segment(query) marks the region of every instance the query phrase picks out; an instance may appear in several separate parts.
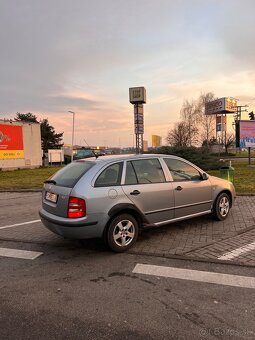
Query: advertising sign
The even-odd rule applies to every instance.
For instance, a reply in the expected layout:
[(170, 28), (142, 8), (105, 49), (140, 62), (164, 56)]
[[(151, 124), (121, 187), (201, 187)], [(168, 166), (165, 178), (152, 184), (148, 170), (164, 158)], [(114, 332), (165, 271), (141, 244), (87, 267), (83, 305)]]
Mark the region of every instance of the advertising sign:
[(22, 126), (8, 125), (4, 124), (0, 124), (0, 159), (20, 159), (24, 158), (23, 136), (22, 131)]
[(205, 104), (205, 114), (208, 115), (216, 114), (221, 113), (234, 113), (236, 112), (237, 100), (235, 99), (228, 98), (224, 97)]
[(239, 138), (239, 144), (237, 140), (237, 143), (240, 145), (236, 145), (242, 148), (247, 148), (252, 147), (250, 148), (255, 148), (255, 121), (239, 121), (239, 125), (238, 123), (237, 128), (239, 131), (237, 131), (237, 135)]
[(135, 124), (135, 134), (143, 134), (144, 132), (144, 126), (140, 124)]
[(225, 131), (225, 124), (218, 123), (220, 124), (216, 124), (216, 132), (220, 132)]
[(144, 87), (132, 87), (134, 88), (129, 88), (129, 99), (130, 103), (134, 104), (139, 103), (146, 103), (146, 91)]
[(48, 149), (48, 158), (50, 163), (55, 162), (64, 162), (64, 150), (62, 149)]
[(143, 114), (135, 114), (135, 124), (143, 124), (144, 123), (144, 119)]
[(227, 120), (225, 115), (218, 115), (220, 116), (216, 116), (216, 124), (226, 124), (226, 122)]
[(137, 104), (137, 102), (134, 106), (134, 125), (135, 129), (134, 130), (135, 134), (143, 134), (144, 132), (144, 121), (143, 108), (143, 104)]
[(225, 131), (226, 127), (226, 116), (224, 115), (217, 115), (216, 118), (216, 132), (220, 132)]

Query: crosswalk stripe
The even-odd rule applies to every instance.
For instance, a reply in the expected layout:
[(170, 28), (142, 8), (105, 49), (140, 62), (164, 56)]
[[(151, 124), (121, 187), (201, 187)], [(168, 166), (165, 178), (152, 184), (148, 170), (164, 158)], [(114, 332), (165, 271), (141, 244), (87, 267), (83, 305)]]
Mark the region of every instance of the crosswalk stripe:
[(16, 258), (33, 260), (42, 255), (44, 253), (40, 252), (30, 251), (16, 249), (4, 248), (0, 248), (0, 258), (1, 256), (5, 257), (9, 257)]
[(251, 277), (234, 275), (220, 273), (201, 271), (170, 267), (141, 264), (137, 264), (133, 270), (133, 273), (149, 275), (160, 276), (171, 278), (201, 282), (208, 283), (218, 284), (236, 287), (250, 288), (255, 289), (255, 278)]
[(41, 222), (40, 218), (39, 220), (34, 220), (26, 222), (16, 224), (10, 225), (8, 225), (0, 227), (0, 229), (5, 229), (19, 226), (24, 225), (36, 223)]
[(251, 251), (254, 250), (255, 250), (255, 242), (249, 244), (247, 244), (244, 246), (237, 248), (232, 251), (226, 253), (219, 257), (218, 258), (218, 259), (223, 260), (230, 260), (241, 255)]

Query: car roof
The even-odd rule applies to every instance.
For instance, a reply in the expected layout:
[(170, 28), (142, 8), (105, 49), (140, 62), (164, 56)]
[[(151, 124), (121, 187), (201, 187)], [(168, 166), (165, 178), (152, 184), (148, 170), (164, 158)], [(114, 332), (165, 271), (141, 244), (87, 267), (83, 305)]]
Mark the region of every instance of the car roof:
[(144, 159), (156, 157), (171, 157), (177, 159), (183, 159), (179, 157), (174, 155), (164, 154), (122, 154), (120, 155), (108, 155), (102, 156), (97, 158), (93, 157), (81, 159), (75, 161), (78, 162), (91, 161), (99, 163), (106, 163), (114, 161), (130, 160), (139, 159)]

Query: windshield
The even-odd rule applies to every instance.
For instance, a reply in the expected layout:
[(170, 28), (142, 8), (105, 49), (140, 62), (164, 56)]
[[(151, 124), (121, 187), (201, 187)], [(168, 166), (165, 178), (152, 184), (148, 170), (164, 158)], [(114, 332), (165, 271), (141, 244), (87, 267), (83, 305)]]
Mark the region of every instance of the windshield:
[(91, 168), (97, 163), (93, 162), (88, 162), (84, 161), (86, 162), (75, 162), (71, 163), (63, 168), (53, 175), (50, 179), (51, 180), (56, 182), (56, 185), (66, 187), (74, 187), (74, 186), (81, 177)]

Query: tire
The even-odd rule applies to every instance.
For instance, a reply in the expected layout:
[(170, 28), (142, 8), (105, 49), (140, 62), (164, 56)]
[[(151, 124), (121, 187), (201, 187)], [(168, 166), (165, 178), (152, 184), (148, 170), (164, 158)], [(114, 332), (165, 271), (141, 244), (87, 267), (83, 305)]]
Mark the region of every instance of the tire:
[(128, 214), (120, 214), (115, 217), (110, 223), (108, 228), (106, 232), (106, 241), (111, 250), (115, 252), (124, 252), (132, 247), (135, 243), (137, 239), (138, 235), (138, 223), (136, 219), (132, 215)]
[(227, 217), (229, 213), (231, 204), (230, 196), (226, 193), (221, 193), (223, 194), (218, 195), (214, 204), (212, 213), (215, 219), (219, 221), (225, 220)]

